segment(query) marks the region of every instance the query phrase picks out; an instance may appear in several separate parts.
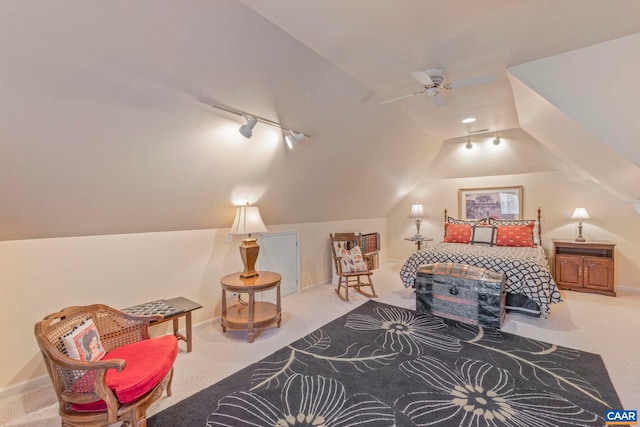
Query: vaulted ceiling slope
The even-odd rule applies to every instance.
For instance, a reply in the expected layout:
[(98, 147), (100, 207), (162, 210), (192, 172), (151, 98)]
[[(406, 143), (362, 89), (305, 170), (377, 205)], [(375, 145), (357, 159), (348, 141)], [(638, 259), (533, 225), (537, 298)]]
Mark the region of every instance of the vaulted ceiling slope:
[(637, 81), (640, 70), (640, 57), (629, 52), (640, 52), (640, 33), (582, 49), (510, 68), (509, 72), (522, 128), (537, 139), (545, 147), (621, 200), (640, 197), (640, 122), (637, 118), (637, 100), (640, 96), (640, 85)]
[[(233, 203), (258, 202), (267, 225), (367, 217), (382, 217), (408, 192), (423, 168), (417, 160), (429, 158), (429, 130), (395, 110), (362, 101), (369, 93), (364, 86), (238, 1), (117, 1), (105, 3), (74, 0), (61, 3), (8, 0), (0, 3), (0, 52), (3, 62), (0, 81), (0, 162), (0, 240), (229, 227), (234, 217)], [(312, 136), (292, 151), (285, 150), (281, 131), (259, 124), (249, 141), (238, 133), (242, 118), (208, 107), (207, 102), (228, 106), (277, 121)]]
[[(519, 83), (555, 104), (544, 90), (559, 93), (528, 75), (526, 68), (505, 73), (505, 69), (640, 32), (640, 3), (630, 0), (605, 3), (594, 0), (518, 2), (503, 0), (436, 2), (417, 0), (383, 1), (215, 0), (141, 0), (38, 2), (31, 0), (7, 0), (0, 3), (0, 53), (4, 62), (0, 74), (0, 240), (229, 227), (235, 203), (258, 202), (267, 225), (385, 216), (416, 185), (446, 140), (473, 130), (458, 123), (464, 115), (478, 116), (477, 129), (519, 127), (527, 110), (513, 99)], [(450, 80), (490, 74), (497, 75), (496, 83), (446, 92), (448, 107), (437, 109), (421, 95), (384, 106), (379, 102), (417, 90), (410, 72), (440, 65)], [(282, 131), (258, 124), (250, 141), (237, 133), (242, 119), (207, 106), (209, 102), (269, 118), (313, 136), (289, 152), (284, 148)], [(561, 105), (563, 113), (579, 124), (593, 112)], [(584, 127), (619, 153), (627, 146), (614, 146), (612, 136)], [(582, 73), (580, 67), (568, 70), (565, 80)], [(553, 153), (554, 139), (542, 143)]]

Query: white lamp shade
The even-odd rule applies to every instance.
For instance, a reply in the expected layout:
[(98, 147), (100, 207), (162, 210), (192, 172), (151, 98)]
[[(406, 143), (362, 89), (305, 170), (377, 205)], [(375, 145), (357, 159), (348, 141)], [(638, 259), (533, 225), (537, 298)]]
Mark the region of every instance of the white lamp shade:
[(261, 217), (258, 207), (245, 205), (247, 206), (238, 206), (236, 212), (235, 218), (229, 234), (234, 235), (252, 234), (263, 233), (268, 231)]
[(423, 218), (425, 217), (424, 208), (422, 204), (421, 203), (417, 203), (412, 205), (411, 210), (410, 218)]
[(576, 220), (590, 220), (591, 218), (585, 208), (576, 208), (573, 213), (571, 217), (571, 219)]

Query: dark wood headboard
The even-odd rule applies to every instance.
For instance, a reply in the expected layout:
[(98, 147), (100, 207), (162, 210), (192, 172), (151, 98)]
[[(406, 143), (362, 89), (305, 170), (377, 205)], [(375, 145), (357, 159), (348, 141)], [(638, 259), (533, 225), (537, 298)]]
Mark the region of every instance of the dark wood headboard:
[[(538, 231), (537, 229), (538, 235), (538, 239), (541, 245), (542, 240), (541, 233), (542, 235), (541, 222), (541, 210), (540, 206), (537, 210), (537, 221)], [(444, 212), (444, 221), (443, 226), (445, 229), (445, 238), (446, 236), (446, 228), (445, 223), (446, 225), (448, 216), (447, 210), (445, 207)]]

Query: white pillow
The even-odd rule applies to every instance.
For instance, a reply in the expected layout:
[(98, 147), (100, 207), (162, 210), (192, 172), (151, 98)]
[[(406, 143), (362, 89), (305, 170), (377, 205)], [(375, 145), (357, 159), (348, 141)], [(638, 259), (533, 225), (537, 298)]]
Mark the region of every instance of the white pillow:
[(98, 331), (92, 319), (87, 319), (70, 332), (61, 337), (67, 351), (68, 356), (78, 360), (89, 361), (101, 359), (106, 353), (101, 343)]
[(364, 260), (359, 246), (356, 246), (349, 250), (342, 248), (340, 250), (339, 255), (341, 258), (342, 268), (342, 272), (345, 273), (366, 272), (368, 270), (366, 262)]
[(472, 228), (472, 237), (469, 244), (480, 245), (484, 245), (493, 246), (496, 244), (497, 230), (495, 226), (479, 225), (474, 225)]

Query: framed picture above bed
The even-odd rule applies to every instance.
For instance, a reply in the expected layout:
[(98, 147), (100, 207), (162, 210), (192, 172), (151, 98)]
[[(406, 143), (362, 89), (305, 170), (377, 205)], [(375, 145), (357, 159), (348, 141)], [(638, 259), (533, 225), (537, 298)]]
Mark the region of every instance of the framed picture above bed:
[(516, 186), (514, 187), (476, 188), (459, 189), (458, 193), (459, 201), (459, 219), (468, 220), (487, 218), (504, 219), (522, 219), (523, 205), (523, 186)]

